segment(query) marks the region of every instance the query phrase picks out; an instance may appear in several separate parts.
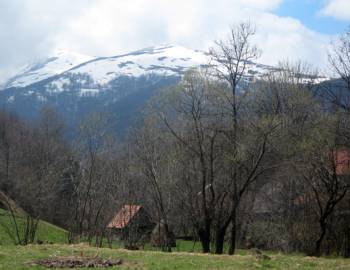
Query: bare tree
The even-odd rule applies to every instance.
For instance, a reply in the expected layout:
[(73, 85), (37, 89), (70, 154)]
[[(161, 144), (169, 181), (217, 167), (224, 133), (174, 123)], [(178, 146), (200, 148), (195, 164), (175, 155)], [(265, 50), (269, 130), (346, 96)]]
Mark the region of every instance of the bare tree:
[(117, 189), (120, 178), (117, 162), (117, 156), (118, 150), (116, 140), (108, 130), (107, 119), (105, 115), (97, 113), (92, 113), (80, 123), (79, 143), (76, 146), (76, 155), (78, 160), (80, 160), (80, 172), (73, 181), (74, 185), (74, 194), (73, 198), (75, 207), (70, 231), (71, 235), (70, 240), (74, 241), (76, 237), (85, 237), (90, 243), (95, 238), (100, 244), (103, 239), (108, 221), (111, 215), (111, 211), (115, 211), (114, 206), (115, 201), (118, 194)]
[[(235, 250), (237, 229), (237, 210), (242, 197), (245, 193), (250, 185), (256, 178), (255, 174), (261, 163), (266, 152), (267, 136), (261, 136), (262, 140), (258, 149), (254, 163), (247, 174), (245, 179), (240, 179), (240, 171), (239, 153), (240, 141), (239, 130), (243, 128), (240, 113), (241, 108), (239, 90), (246, 88), (250, 81), (247, 75), (247, 71), (254, 60), (258, 58), (260, 53), (256, 46), (251, 44), (251, 40), (255, 33), (254, 27), (248, 22), (243, 22), (231, 28), (229, 36), (227, 40), (221, 40), (216, 42), (216, 47), (211, 49), (210, 53), (214, 62), (215, 73), (219, 80), (227, 83), (229, 87), (229, 91), (224, 94), (224, 113), (228, 116), (229, 124), (223, 131), (230, 149), (230, 171), (232, 186), (230, 197), (232, 201), (232, 207), (229, 215), (230, 221), (225, 221), (217, 233), (217, 241), (223, 242), (224, 237), (227, 227), (231, 222), (231, 236), (229, 254), (233, 254)], [(222, 244), (218, 244), (217, 253), (222, 253)]]
[(151, 196), (157, 212), (159, 226), (164, 226), (164, 240), (161, 244), (164, 251), (171, 252), (171, 238), (169, 226), (169, 215), (170, 209), (173, 205), (172, 195), (172, 174), (176, 161), (172, 155), (171, 139), (165, 134), (159, 131), (156, 127), (157, 123), (156, 118), (149, 115), (144, 121), (143, 127), (136, 131), (135, 140), (135, 156), (141, 172), (142, 176), (146, 181), (147, 185), (150, 186)]
[(17, 205), (25, 210), (19, 214), (12, 210), (14, 207), (7, 204), (7, 208), (11, 214), (13, 221), (17, 217), (24, 225), (25, 229), (21, 234), (17, 234), (18, 244), (26, 244), (34, 241), (39, 219), (52, 220), (55, 190), (57, 182), (65, 165), (67, 154), (67, 149), (62, 136), (62, 123), (54, 111), (48, 108), (44, 108), (40, 115), (39, 119), (31, 125), (12, 118), (14, 120), (5, 125), (0, 125), (3, 137), (0, 140), (4, 143), (5, 155), (4, 163), (0, 161), (1, 165), (5, 164), (5, 176), (7, 183), (4, 189), (9, 196), (14, 199)]
[(172, 91), (165, 103), (167, 108), (161, 108), (160, 117), (164, 123), (170, 135), (176, 140), (182, 154), (182, 159), (185, 159), (184, 170), (180, 178), (184, 181), (183, 185), (179, 185), (182, 195), (187, 203), (187, 209), (190, 213), (192, 223), (198, 235), (205, 253), (210, 251), (211, 233), (214, 215), (216, 198), (214, 185), (217, 179), (216, 176), (218, 163), (218, 134), (215, 120), (219, 120), (212, 117), (215, 109), (211, 104), (211, 89), (215, 89), (216, 86), (210, 82), (206, 76), (195, 71), (191, 71), (185, 77), (178, 87)]
[(303, 156), (307, 159), (302, 161), (303, 175), (306, 187), (309, 187), (313, 195), (312, 197), (315, 203), (318, 220), (319, 228), (320, 229), (312, 254), (316, 256), (321, 256), (321, 251), (322, 243), (330, 226), (330, 218), (334, 213), (337, 207), (345, 197), (350, 187), (348, 173), (341, 170), (343, 165), (339, 159), (343, 151), (348, 151), (341, 148), (334, 140), (335, 134), (338, 132), (333, 130), (334, 122), (329, 119), (330, 126), (327, 131), (327, 126), (323, 125), (325, 131), (318, 138), (313, 136), (310, 143), (309, 148)]
[(350, 30), (349, 30), (343, 34), (332, 44), (332, 49), (328, 52), (328, 57), (330, 65), (335, 74), (340, 78), (344, 85), (337, 85), (333, 84), (331, 85), (327, 85), (326, 92), (326, 97), (330, 99), (335, 105), (349, 112), (350, 112)]
[(255, 206), (268, 212), (269, 220), (273, 226), (267, 246), (282, 249), (286, 251), (299, 250), (304, 247), (304, 243), (301, 244), (301, 236), (304, 233), (302, 229), (304, 225), (307, 226), (306, 222), (298, 212), (300, 206), (295, 203), (296, 197), (304, 195), (304, 186), (298, 181), (299, 175), (295, 170), (295, 164), (304, 157), (304, 151), (302, 148), (306, 138), (320, 123), (320, 119), (323, 115), (324, 111), (313, 95), (311, 89), (313, 87), (314, 79), (317, 77), (307, 64), (301, 63), (292, 64), (287, 62), (280, 63), (279, 68), (266, 76), (259, 84), (257, 93), (260, 106), (261, 114), (274, 114), (275, 121), (279, 121), (279, 127), (277, 135), (273, 137), (273, 157), (271, 161), (275, 165), (276, 169), (268, 173), (268, 178), (264, 182), (262, 188), (258, 193), (259, 206)]

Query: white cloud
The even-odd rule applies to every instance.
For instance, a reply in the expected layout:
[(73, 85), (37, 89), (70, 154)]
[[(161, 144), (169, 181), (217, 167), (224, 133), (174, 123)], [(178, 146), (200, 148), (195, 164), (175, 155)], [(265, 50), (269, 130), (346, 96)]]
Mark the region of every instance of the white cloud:
[(341, 20), (350, 21), (350, 1), (348, 0), (328, 0), (326, 4), (322, 10), (320, 12), (321, 15), (332, 17)]
[(285, 18), (267, 13), (257, 15), (257, 19), (259, 22), (256, 38), (256, 43), (263, 49), (263, 54), (260, 61), (264, 63), (276, 64), (277, 62), (286, 60), (295, 61), (302, 61), (310, 63), (316, 68), (321, 70), (325, 68), (327, 63), (327, 47), (330, 40), (329, 36), (317, 33), (307, 28), (297, 20), (292, 18)]
[(61, 46), (72, 48), (85, 53), (106, 54), (111, 55), (161, 43), (174, 43), (198, 49), (206, 49), (211, 45), (213, 40), (224, 37), (230, 25), (243, 20), (249, 20), (255, 24), (257, 28), (256, 43), (263, 51), (261, 62), (276, 64), (280, 59), (303, 60), (314, 63), (322, 67), (325, 63), (324, 45), (328, 43), (328, 37), (309, 30), (296, 19), (280, 17), (272, 14), (270, 10), (278, 7), (281, 1), (255, 0), (217, 0), (214, 5), (211, 0), (135, 0), (131, 2), (122, 2), (109, 0), (94, 3), (83, 15), (72, 20), (69, 28), (62, 32), (57, 41)]
[[(7, 59), (0, 64), (0, 69), (9, 70), (15, 63), (28, 61), (28, 57), (39, 57), (58, 47), (69, 49), (92, 55), (114, 55), (149, 46), (164, 43), (174, 43), (196, 49), (208, 49), (214, 40), (225, 36), (230, 25), (243, 20), (249, 20), (257, 26), (257, 33), (255, 41), (263, 51), (261, 62), (269, 64), (275, 64), (282, 59), (289, 59), (294, 60), (301, 59), (323, 65), (325, 60), (324, 46), (328, 43), (328, 37), (312, 31), (301, 24), (298, 20), (276, 16), (272, 12), (284, 1), (280, 0), (132, 0), (77, 0), (73, 1), (65, 0), (56, 1), (38, 0), (22, 0), (0, 1), (0, 40), (5, 40), (5, 46), (0, 44), (0, 59)], [(12, 14), (8, 12), (11, 6)]]
[(247, 7), (260, 9), (265, 10), (272, 10), (277, 8), (283, 1), (284, 0), (247, 0), (243, 1), (240, 1), (246, 5)]
[(69, 0), (50, 1), (36, 0), (14, 0), (8, 1), (4, 0), (0, 0), (0, 83), (15, 72), (18, 66), (30, 61), (34, 58), (46, 55), (49, 53), (54, 45), (54, 38), (58, 31), (64, 31), (66, 21), (75, 16), (79, 16), (81, 11), (82, 3), (90, 3), (90, 0), (75, 0), (74, 2)]

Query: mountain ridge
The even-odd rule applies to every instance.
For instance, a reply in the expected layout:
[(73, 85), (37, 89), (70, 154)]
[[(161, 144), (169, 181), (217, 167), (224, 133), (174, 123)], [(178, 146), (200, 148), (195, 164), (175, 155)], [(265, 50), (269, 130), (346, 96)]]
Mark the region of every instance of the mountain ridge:
[[(108, 57), (89, 56), (68, 51), (62, 51), (54, 56), (33, 65), (28, 66), (7, 82), (6, 86), (0, 92), (0, 107), (11, 110), (26, 118), (35, 118), (43, 106), (48, 105), (56, 109), (71, 129), (76, 129), (79, 121), (91, 112), (99, 112), (116, 116), (111, 121), (113, 129), (124, 131), (131, 126), (139, 111), (151, 97), (155, 95), (161, 90), (177, 83), (188, 69), (195, 67), (207, 67), (210, 62), (210, 56), (204, 52), (170, 44), (150, 47), (119, 55)], [(249, 63), (249, 67), (244, 76), (245, 81), (263, 78), (268, 72), (280, 70), (272, 66), (256, 63)]]
[[(107, 82), (114, 79), (113, 72), (116, 76), (121, 75), (138, 76), (152, 72), (159, 73), (166, 75), (180, 75), (189, 68), (208, 65), (210, 61), (210, 56), (205, 52), (171, 44), (149, 47), (123, 54), (112, 56), (90, 56), (68, 51), (61, 51), (49, 57), (43, 61), (28, 66), (18, 74), (8, 80), (4, 85), (3, 89), (15, 87), (16, 88), (23, 88), (43, 80), (59, 75), (63, 75), (67, 73), (87, 73), (98, 82), (105, 82), (101, 76), (96, 80), (96, 72), (102, 69), (101, 66), (105, 66), (106, 71), (104, 75)], [(273, 70), (275, 67), (256, 63), (252, 64), (256, 67), (253, 73), (259, 73), (263, 70)], [(93, 71), (91, 65), (96, 68), (97, 63), (101, 65)], [(112, 62), (120, 63), (118, 66), (112, 64)], [(158, 56), (156, 60), (154, 56)]]

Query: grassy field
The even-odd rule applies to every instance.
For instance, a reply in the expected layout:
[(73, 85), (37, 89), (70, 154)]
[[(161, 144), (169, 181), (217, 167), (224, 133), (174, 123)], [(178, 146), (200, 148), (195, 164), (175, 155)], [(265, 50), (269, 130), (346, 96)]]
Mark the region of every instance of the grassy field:
[[(38, 228), (36, 239), (48, 243), (56, 243), (51, 244), (20, 246), (15, 246), (6, 230), (11, 227), (11, 221), (5, 211), (0, 209), (0, 269), (45, 269), (44, 267), (31, 265), (33, 261), (41, 259), (72, 256), (75, 257), (93, 257), (97, 256), (107, 259), (123, 259), (123, 265), (108, 269), (147, 270), (173, 270), (177, 269), (192, 270), (217, 270), (222, 269), (243, 270), (256, 269), (309, 270), (313, 269), (317, 270), (350, 269), (350, 260), (339, 258), (312, 258), (299, 255), (285, 255), (271, 252), (265, 253), (272, 259), (258, 259), (247, 251), (243, 250), (239, 250), (237, 255), (233, 256), (221, 255), (205, 255), (200, 253), (201, 247), (199, 243), (195, 243), (188, 241), (177, 241), (177, 247), (173, 249), (173, 253), (165, 253), (157, 251), (149, 245), (145, 245), (145, 250), (141, 251), (129, 251), (122, 249), (122, 245), (117, 243), (113, 244), (113, 249), (105, 248), (97, 248), (91, 247), (86, 244), (72, 245), (67, 245), (67, 232), (58, 227), (45, 222), (41, 221)], [(19, 226), (23, 229), (24, 221), (18, 217)]]
[[(67, 232), (64, 230), (58, 227), (43, 221), (40, 221), (38, 225), (38, 231), (37, 229), (36, 239), (46, 242), (53, 243), (67, 243)], [(11, 217), (7, 213), (7, 212), (0, 208), (0, 245), (10, 245), (15, 242), (11, 239), (11, 235), (14, 235), (15, 232)], [(25, 226), (24, 227), (25, 222), (22, 218), (17, 216), (16, 218), (20, 231), (23, 231)]]
[(314, 258), (295, 255), (269, 254), (272, 260), (260, 260), (249, 254), (232, 256), (224, 255), (219, 256), (215, 255), (206, 255), (195, 253), (176, 252), (170, 253), (165, 253), (153, 251), (129, 251), (121, 249), (113, 249), (103, 248), (99, 249), (90, 247), (86, 245), (55, 245), (31, 245), (23, 247), (21, 246), (0, 246), (0, 269), (46, 269), (38, 266), (31, 266), (32, 260), (58, 256), (99, 256), (104, 258), (123, 259), (123, 265), (108, 269), (149, 270), (173, 270), (177, 269), (194, 270), (217, 270), (222, 269), (243, 270), (256, 269), (309, 270), (313, 269), (322, 270), (350, 269), (350, 260), (338, 258)]

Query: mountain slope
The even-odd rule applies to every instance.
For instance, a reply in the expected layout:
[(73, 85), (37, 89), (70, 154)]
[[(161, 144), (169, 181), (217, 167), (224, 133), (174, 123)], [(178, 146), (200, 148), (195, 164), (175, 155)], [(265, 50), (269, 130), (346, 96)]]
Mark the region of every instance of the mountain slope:
[(93, 57), (86, 55), (76, 53), (65, 50), (58, 50), (54, 55), (36, 63), (28, 65), (23, 68), (19, 72), (16, 76), (12, 78), (5, 84), (5, 88), (18, 87), (25, 87), (39, 81), (41, 81), (51, 77), (62, 73), (80, 64), (88, 61), (93, 59)]
[[(203, 52), (189, 49), (184, 47), (171, 45), (152, 47), (133, 52), (127, 54), (110, 57), (92, 57), (66, 51), (61, 51), (43, 61), (27, 67), (17, 75), (6, 83), (6, 88), (24, 88), (48, 80), (45, 84), (48, 93), (70, 90), (73, 83), (75, 89), (78, 87), (82, 89), (81, 94), (89, 93), (93, 94), (97, 94), (98, 90), (109, 89), (114, 80), (120, 77), (136, 77), (154, 75), (165, 77), (180, 76), (187, 70), (192, 67), (205, 66), (212, 62), (207, 54)], [(259, 77), (263, 75), (267, 72), (275, 69), (274, 67), (254, 63), (245, 75), (248, 77)]]
[[(109, 57), (93, 57), (67, 51), (61, 51), (41, 62), (28, 66), (7, 82), (5, 88), (0, 91), (0, 107), (5, 107), (15, 111), (19, 114), (28, 118), (32, 118), (36, 116), (41, 107), (45, 104), (55, 107), (63, 116), (71, 130), (75, 127), (77, 122), (90, 112), (96, 111), (112, 115), (111, 128), (123, 131), (130, 126), (133, 120), (146, 101), (160, 90), (178, 82), (183, 74), (191, 67), (201, 67), (214, 64), (206, 53), (174, 45), (166, 45), (146, 48), (126, 54)], [(244, 76), (245, 80), (259, 79), (269, 72), (277, 69), (270, 66), (254, 63), (250, 63), (249, 68)]]

